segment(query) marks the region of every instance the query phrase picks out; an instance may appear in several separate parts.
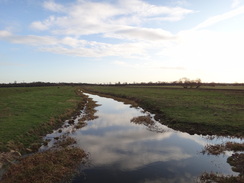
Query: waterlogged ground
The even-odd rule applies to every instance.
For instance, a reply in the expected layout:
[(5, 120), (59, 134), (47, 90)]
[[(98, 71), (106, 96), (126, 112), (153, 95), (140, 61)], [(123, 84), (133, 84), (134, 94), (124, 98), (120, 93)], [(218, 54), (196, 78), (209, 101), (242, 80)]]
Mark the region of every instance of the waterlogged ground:
[[(226, 161), (233, 152), (227, 152), (223, 155), (210, 155), (202, 152), (205, 146), (209, 144), (220, 144), (228, 141), (239, 142), (243, 142), (243, 140), (220, 137), (192, 135), (175, 131), (151, 119), (152, 115), (144, 111), (140, 108), (133, 108), (121, 102), (118, 102), (112, 99), (87, 94), (101, 106), (95, 107), (97, 111), (95, 115), (99, 117), (90, 121), (86, 121), (87, 125), (81, 128), (72, 128), (67, 121), (63, 128), (56, 131), (52, 134), (47, 135), (45, 138), (51, 140), (48, 145), (54, 144), (57, 139), (63, 135), (67, 135), (75, 139), (77, 143), (76, 145), (90, 154), (89, 158), (89, 162), (86, 166), (82, 165), (80, 173), (73, 179), (73, 183), (88, 182), (141, 182), (156, 182), (185, 183), (196, 182), (199, 176), (205, 172), (217, 172), (226, 175), (237, 175)], [(79, 122), (77, 118), (74, 123)], [(48, 148), (48, 146), (41, 148), (44, 149)]]

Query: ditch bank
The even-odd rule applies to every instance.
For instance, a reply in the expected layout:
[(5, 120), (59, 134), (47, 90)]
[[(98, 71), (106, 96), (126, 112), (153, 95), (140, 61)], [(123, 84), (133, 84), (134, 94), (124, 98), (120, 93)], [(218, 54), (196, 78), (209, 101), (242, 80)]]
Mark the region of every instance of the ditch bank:
[[(80, 96), (82, 100), (77, 105), (76, 109), (71, 109), (57, 119), (53, 119), (45, 125), (36, 128), (27, 133), (41, 138), (36, 141), (34, 146), (26, 147), (22, 144), (18, 142), (12, 142), (12, 146), (7, 146), (10, 151), (0, 153), (0, 178), (1, 182), (6, 183), (14, 182), (19, 183), (28, 182), (47, 183), (68, 181), (77, 171), (79, 166), (86, 163), (88, 159), (88, 154), (83, 149), (75, 147), (76, 141), (67, 135), (67, 131), (63, 130), (64, 128), (72, 130), (82, 128), (86, 125), (86, 121), (96, 118), (95, 111), (96, 103), (86, 96), (80, 90), (76, 90), (76, 94)], [(59, 135), (51, 140), (49, 139), (41, 140), (44, 135), (53, 131), (47, 129), (56, 129)], [(69, 119), (64, 121), (64, 119)]]
[(244, 137), (244, 130), (243, 130), (239, 127), (230, 126), (226, 125), (214, 125), (209, 124), (197, 123), (186, 121), (177, 121), (177, 120), (166, 115), (163, 110), (159, 108), (155, 105), (154, 104), (141, 99), (140, 98), (132, 97), (125, 95), (116, 94), (98, 91), (91, 88), (89, 88), (83, 87), (82, 89), (87, 92), (92, 94), (96, 94), (103, 97), (112, 98), (119, 101), (123, 101), (125, 103), (129, 103), (133, 105), (131, 106), (139, 106), (153, 114), (155, 114), (154, 118), (161, 123), (175, 130), (188, 133), (192, 135), (194, 134), (201, 135), (209, 135), (226, 136), (242, 138)]

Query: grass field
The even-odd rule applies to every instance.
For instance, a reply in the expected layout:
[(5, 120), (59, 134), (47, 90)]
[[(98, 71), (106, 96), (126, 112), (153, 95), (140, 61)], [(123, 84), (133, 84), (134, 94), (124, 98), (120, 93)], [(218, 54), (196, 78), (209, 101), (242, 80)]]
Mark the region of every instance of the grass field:
[(0, 88), (0, 150), (7, 150), (7, 148), (11, 149), (14, 145), (18, 144), (23, 148), (28, 148), (36, 142), (40, 141), (40, 136), (44, 135), (52, 130), (56, 126), (61, 124), (59, 123), (66, 118), (74, 112), (77, 107), (78, 103), (82, 101), (82, 98), (76, 94), (74, 87), (30, 87), (26, 88)]
[(210, 134), (223, 135), (244, 136), (244, 92), (241, 88), (229, 87), (225, 88), (223, 87), (214, 89), (210, 88), (196, 89), (185, 89), (181, 88), (137, 86), (136, 87), (130, 86), (86, 86), (85, 90), (92, 92), (134, 100), (143, 108), (156, 114), (156, 118), (161, 120), (161, 122), (175, 129), (185, 131), (192, 133)]

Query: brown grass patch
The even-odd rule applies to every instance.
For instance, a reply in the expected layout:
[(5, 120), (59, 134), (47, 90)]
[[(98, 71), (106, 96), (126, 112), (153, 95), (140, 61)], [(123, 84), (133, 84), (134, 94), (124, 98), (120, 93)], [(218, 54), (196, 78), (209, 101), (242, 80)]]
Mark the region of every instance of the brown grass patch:
[(70, 137), (69, 137), (63, 136), (65, 137), (60, 137), (62, 138), (55, 143), (55, 144), (57, 147), (61, 147), (65, 148), (76, 143), (76, 140)]
[(244, 155), (243, 153), (239, 154), (241, 153), (234, 153), (232, 156), (227, 159), (227, 162), (232, 166), (232, 170), (236, 172), (239, 172), (242, 177), (243, 177), (243, 182), (244, 180)]
[(226, 149), (236, 151), (244, 151), (244, 143), (240, 144), (242, 143), (227, 142), (225, 146), (226, 146)]
[(71, 178), (74, 172), (86, 157), (87, 159), (87, 154), (82, 150), (78, 148), (61, 148), (63, 149), (50, 150), (45, 152), (39, 153), (29, 156), (20, 160), (20, 162), (11, 166), (8, 170), (3, 176), (2, 183), (24, 183), (28, 182), (43, 183), (54, 183), (63, 181)]
[(97, 103), (90, 98), (87, 98), (87, 104), (86, 102), (84, 109), (83, 107), (84, 113), (84, 115), (80, 118), (78, 122), (75, 126), (76, 129), (82, 128), (86, 126), (88, 124), (84, 121), (90, 121), (95, 119), (99, 117), (94, 114), (98, 111), (94, 108), (100, 105), (98, 105)]
[(239, 173), (239, 175), (237, 176), (227, 176), (219, 174), (213, 173), (206, 173), (202, 174), (199, 178), (199, 182), (202, 183), (210, 183), (214, 182), (219, 183), (244, 183), (244, 154), (235, 153), (227, 159), (227, 162), (232, 166), (232, 170)]
[(206, 153), (214, 155), (218, 155), (222, 153), (224, 153), (224, 151), (244, 151), (244, 143), (228, 142), (226, 144), (222, 144), (208, 145), (205, 146), (203, 151), (202, 152), (202, 153)]
[[(231, 155), (233, 156), (228, 157), (227, 162), (228, 163), (232, 166), (232, 170), (235, 172), (237, 172), (240, 174), (237, 176), (229, 176), (219, 175), (215, 173), (205, 173), (200, 176), (200, 178), (199, 178), (201, 183), (208, 183), (212, 182), (225, 183), (244, 183), (244, 154), (242, 153), (235, 153)], [(244, 143), (227, 142), (227, 143), (224, 144), (210, 145), (205, 146), (203, 153), (206, 153), (214, 155), (218, 155), (222, 153), (224, 153), (224, 151), (233, 151), (235, 152), (240, 151), (244, 151)]]
[(143, 124), (147, 126), (155, 124), (154, 123), (154, 122), (151, 118), (150, 116), (138, 116), (140, 117), (135, 117), (131, 119), (131, 123), (132, 122), (136, 124)]
[(215, 173), (206, 173), (202, 174), (199, 178), (199, 181), (197, 182), (204, 183), (244, 183), (244, 181), (243, 177), (239, 176), (227, 176), (219, 175)]
[(206, 154), (218, 155), (222, 153), (226, 150), (224, 145), (222, 144), (218, 144), (216, 145), (207, 145), (205, 146), (203, 151), (202, 152), (203, 154), (208, 153)]

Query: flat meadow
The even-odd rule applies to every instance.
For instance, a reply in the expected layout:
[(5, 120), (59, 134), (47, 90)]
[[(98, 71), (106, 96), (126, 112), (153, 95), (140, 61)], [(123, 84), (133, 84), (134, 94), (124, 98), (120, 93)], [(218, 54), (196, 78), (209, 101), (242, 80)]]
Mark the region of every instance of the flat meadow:
[[(244, 138), (244, 87), (227, 86), (192, 88), (182, 88), (178, 86), (133, 86), (129, 85), (113, 86), (83, 85), (79, 87), (65, 86), (33, 87), (12, 87), (0, 88), (0, 168), (6, 168), (5, 172), (0, 180), (4, 183), (17, 182), (58, 182), (70, 180), (77, 170), (81, 163), (85, 164), (89, 155), (82, 149), (71, 146), (76, 143), (75, 139), (66, 136), (63, 140), (59, 139), (61, 144), (64, 144), (43, 152), (37, 152), (43, 141), (42, 137), (60, 127), (64, 121), (80, 114), (79, 112), (83, 109), (90, 110), (88, 121), (95, 118), (96, 107), (96, 103), (80, 92), (80, 90), (93, 94), (96, 94), (139, 106), (155, 115), (155, 119), (164, 124), (174, 129), (191, 134), (230, 136)], [(215, 182), (234, 182), (243, 181), (243, 153), (239, 154), (235, 153), (233, 157), (237, 157), (238, 162), (230, 162), (231, 165), (239, 168), (240, 175), (236, 177), (228, 177), (211, 174), (203, 174), (201, 178), (205, 183), (208, 180), (219, 180)], [(206, 146), (205, 152), (214, 154), (221, 153), (225, 150), (243, 151), (243, 143), (226, 143), (213, 146)], [(8, 158), (7, 155), (12, 153), (21, 157), (14, 157)], [(93, 104), (89, 107), (89, 101)], [(147, 118), (150, 124), (151, 118)], [(139, 122), (134, 119), (135, 124)], [(232, 161), (231, 156), (229, 161)]]
[(0, 150), (4, 150), (16, 148), (10, 146), (21, 146), (16, 149), (20, 149), (29, 148), (34, 145), (41, 140), (41, 136), (46, 134), (59, 125), (62, 121), (73, 113), (77, 107), (78, 103), (82, 101), (81, 97), (76, 94), (74, 87), (67, 86), (53, 87), (18, 87), (0, 88)]

